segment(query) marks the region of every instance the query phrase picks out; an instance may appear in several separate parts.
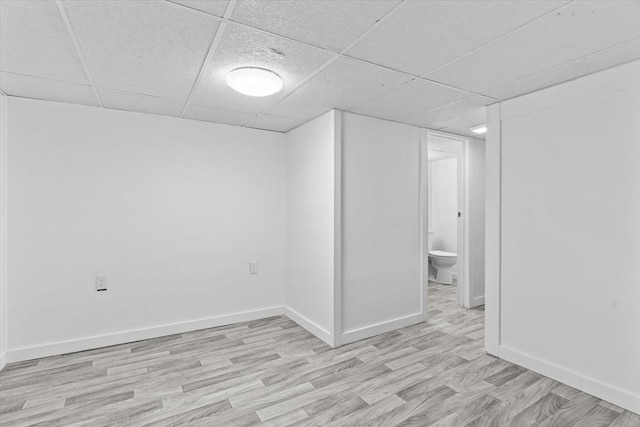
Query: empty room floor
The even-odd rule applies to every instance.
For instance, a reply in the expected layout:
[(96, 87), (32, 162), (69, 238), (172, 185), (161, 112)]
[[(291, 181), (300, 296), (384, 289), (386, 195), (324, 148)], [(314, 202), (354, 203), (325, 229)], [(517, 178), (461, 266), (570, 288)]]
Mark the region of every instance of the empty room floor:
[(397, 425), (480, 426), (639, 426), (639, 416), (528, 370), (485, 354), (483, 350), (484, 311), (459, 309), (455, 301), (455, 287), (429, 284), (430, 318), (427, 322), (333, 349), (285, 317), (277, 317), (8, 365), (0, 374), (0, 424), (4, 426), (34, 425), (77, 426), (170, 426), (314, 425), (393, 426)]

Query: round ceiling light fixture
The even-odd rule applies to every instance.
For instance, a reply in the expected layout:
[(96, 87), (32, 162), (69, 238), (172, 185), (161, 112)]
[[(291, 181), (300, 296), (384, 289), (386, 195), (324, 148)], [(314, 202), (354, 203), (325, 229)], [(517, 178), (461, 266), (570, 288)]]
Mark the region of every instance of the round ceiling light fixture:
[(241, 67), (233, 70), (227, 74), (226, 79), (227, 85), (238, 92), (249, 96), (260, 97), (268, 96), (279, 92), (283, 87), (283, 82), (279, 75), (269, 70), (255, 67)]

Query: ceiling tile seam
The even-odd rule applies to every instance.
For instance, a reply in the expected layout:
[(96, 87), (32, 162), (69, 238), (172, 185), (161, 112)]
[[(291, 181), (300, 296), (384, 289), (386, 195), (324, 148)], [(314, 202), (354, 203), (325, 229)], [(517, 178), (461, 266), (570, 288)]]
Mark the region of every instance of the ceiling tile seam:
[(486, 47), (501, 40), (514, 33), (524, 28), (545, 17), (554, 13), (560, 9), (565, 8), (571, 4), (576, 0), (571, 0), (543, 14), (538, 16), (527, 22), (475, 48), (470, 51), (443, 64), (419, 76), (423, 78), (461, 60)]
[[(201, 10), (195, 9), (187, 5), (176, 3), (170, 0), (166, 0), (168, 3), (204, 14), (221, 22), (225, 22), (234, 25), (253, 30), (299, 44), (318, 49), (334, 55), (338, 55), (338, 58), (343, 57), (365, 64), (377, 67), (404, 75), (412, 78), (407, 84), (421, 77), (418, 75), (366, 60), (348, 55), (345, 52), (353, 47), (385, 20), (401, 6), (407, 0), (403, 0), (399, 3), (371, 26), (351, 43), (340, 51), (336, 51), (283, 35), (258, 28), (236, 21), (217, 16)], [(448, 84), (423, 78), (425, 81), (466, 93), (472, 95), (482, 95), (479, 93), (449, 85)], [(405, 85), (400, 85), (390, 88), (378, 97), (367, 101), (352, 108), (364, 105), (390, 93)], [(290, 96), (292, 92), (289, 92), (286, 97), (280, 100), (275, 104), (262, 112), (257, 114), (255, 118), (259, 117), (273, 108)], [(296, 87), (291, 91), (296, 91), (300, 87)]]
[[(52, 82), (61, 83), (87, 88), (91, 88), (91, 84), (79, 83), (70, 81), (38, 76), (31, 75), (29, 74), (17, 73), (9, 71), (1, 71), (1, 73), (12, 74), (12, 75), (26, 77), (34, 79), (44, 80)], [(173, 101), (181, 101), (180, 99), (170, 98), (149, 94), (145, 93), (135, 92), (125, 90), (106, 87), (95, 85), (94, 87), (98, 90), (104, 90), (116, 92), (118, 93), (129, 94), (166, 100)]]
[[(476, 96), (483, 96), (491, 99), (495, 101), (499, 101), (499, 99), (480, 93), (434, 80), (426, 78), (427, 75), (461, 59), (486, 46), (505, 37), (513, 32), (530, 24), (543, 17), (571, 4), (574, 0), (572, 0), (544, 14), (540, 15), (524, 24), (508, 32), (501, 35), (463, 55), (454, 59), (435, 69), (423, 74), (419, 75), (403, 72), (404, 74), (408, 74), (416, 77), (424, 81), (466, 93)], [(394, 92), (413, 82), (413, 80), (391, 89), (376, 98), (359, 105), (351, 108), (360, 108)], [(350, 58), (362, 61), (374, 65), (381, 66), (381, 65), (350, 56), (346, 55)], [(386, 66), (385, 68), (395, 71), (402, 72)], [(341, 54), (345, 54), (344, 50)]]
[(360, 104), (355, 105), (350, 107), (349, 109), (352, 110), (360, 108), (372, 103), (384, 97), (402, 89), (407, 86), (419, 80), (419, 78), (413, 75), (410, 80), (395, 87), (391, 87), (387, 90), (383, 91), (379, 96), (374, 97), (374, 98)]
[(477, 92), (452, 85), (437, 81), (438, 80), (433, 80), (423, 77), (418, 77), (418, 79), (443, 87), (456, 90), (458, 91), (467, 93), (473, 96), (482, 96), (493, 99), (497, 101), (498, 100), (493, 98), (490, 96), (482, 94), (484, 93)]
[[(487, 96), (480, 93), (434, 80), (428, 79), (412, 73), (400, 70), (381, 64), (360, 58), (354, 57), (347, 54), (341, 54), (341, 57), (348, 58), (355, 61), (369, 65), (375, 66), (383, 69), (405, 75), (414, 78), (410, 81), (420, 80), (435, 84), (436, 85), (463, 92), (472, 95), (478, 95)], [(366, 102), (365, 104), (374, 101), (379, 98), (388, 94), (401, 87), (402, 86), (396, 86), (383, 93), (384, 94), (372, 100)]]
[(223, 22), (247, 29), (253, 30), (263, 34), (267, 34), (273, 36), (310, 47), (322, 50), (328, 53), (335, 54), (339, 54), (339, 51), (334, 50), (303, 41), (287, 36), (259, 28), (227, 18), (217, 16), (201, 10), (193, 8), (187, 5), (176, 3), (170, 0), (165, 0), (170, 4), (197, 12), (203, 14), (220, 22)]
[(99, 107), (103, 108), (104, 106), (101, 98), (95, 86), (85, 59), (72, 27), (71, 23), (63, 3), (62, 4), (62, 0), (56, 0), (55, 2), (68, 33), (74, 46), (77, 55), (80, 61), (87, 78), (98, 103)]
[[(590, 53), (577, 58), (572, 59), (545, 69), (529, 74), (523, 77), (498, 86), (493, 87), (482, 92), (481, 95), (486, 97), (485, 93), (493, 90), (502, 88), (510, 85), (516, 83), (520, 82), (529, 78), (560, 67), (576, 62), (601, 53), (619, 46), (636, 40), (640, 40), (640, 37), (635, 37), (630, 39), (629, 39)], [(612, 68), (619, 65), (613, 65), (615, 66), (607, 67), (606, 69)], [(560, 83), (555, 83), (551, 85), (559, 84)]]
[[(190, 105), (194, 93), (202, 78), (204, 71), (221, 40), (227, 24), (226, 22), (220, 22), (215, 34), (204, 58), (195, 80), (192, 86), (184, 106), (182, 109), (179, 117), (182, 118)], [(225, 18), (230, 15), (238, 0), (231, 0), (227, 6), (224, 15)]]
[(343, 55), (359, 43), (366, 37), (370, 34), (378, 27), (385, 22), (399, 10), (404, 4), (406, 0), (402, 0), (386, 13), (362, 33), (354, 40), (339, 52), (341, 56)]
[(260, 117), (268, 113), (268, 111), (274, 108), (290, 96), (301, 87), (321, 72), (327, 68), (342, 56), (338, 54), (334, 54), (335, 56), (331, 58), (324, 64), (317, 69), (302, 80), (283, 97), (271, 106), (268, 107), (259, 113), (253, 118), (244, 124), (243, 127), (247, 126), (255, 120)]
[[(454, 101), (448, 104), (444, 104), (443, 106), (476, 96), (482, 96), (499, 102), (499, 100), (489, 96), (447, 84), (406, 73), (398, 71), (414, 78), (402, 84), (390, 88), (382, 93), (378, 96), (372, 99), (357, 105), (350, 107), (352, 109), (361, 108), (405, 87), (419, 80), (434, 84), (443, 87), (467, 94), (470, 96)], [(380, 66), (380, 65), (373, 63), (368, 63), (372, 65)], [(388, 69), (388, 67), (382, 67)], [(369, 61), (362, 61), (365, 62)]]
[[(605, 71), (638, 61), (640, 58), (636, 58), (617, 65), (612, 65), (602, 69), (591, 72), (587, 74), (581, 75), (562, 81), (550, 84), (546, 86), (542, 87), (507, 98), (497, 101), (498, 102), (503, 102), (507, 101), (551, 88), (557, 86), (577, 80)], [(621, 89), (614, 92), (617, 92), (629, 89), (630, 88), (624, 88), (626, 89)], [(594, 98), (600, 96), (600, 95), (593, 97)], [(590, 99), (592, 98), (584, 98), (586, 99)]]
[(64, 83), (69, 84), (86, 87), (88, 88), (92, 86), (90, 84), (74, 82), (65, 80), (55, 79), (47, 77), (36, 76), (34, 75), (21, 73), (17, 73), (12, 71), (0, 71), (0, 73), (12, 74), (13, 75), (31, 78), (50, 81)]
[[(204, 14), (220, 22), (224, 22), (261, 33), (273, 36), (278, 38), (321, 50), (327, 53), (340, 56), (362, 63), (375, 66), (394, 72), (417, 78), (422, 76), (404, 71), (385, 65), (373, 62), (365, 59), (352, 56), (344, 53), (349, 46), (341, 50), (334, 50), (317, 45), (284, 35), (276, 33), (236, 21), (230, 18), (226, 19), (192, 7), (169, 0), (164, 0), (170, 4), (191, 10), (198, 13)], [(478, 94), (477, 93), (463, 89), (458, 89), (468, 93)], [(380, 23), (386, 16), (375, 22)], [(401, 4), (407, 0), (404, 0), (396, 6), (396, 8)], [(449, 86), (443, 83), (435, 82), (441, 85)], [(388, 13), (395, 11), (392, 8)], [(363, 33), (368, 33), (369, 29)]]
[[(474, 95), (463, 98), (440, 105), (436, 107), (425, 110), (414, 114), (413, 116), (424, 114), (443, 108), (448, 107), (452, 105), (460, 103), (475, 97), (475, 95)], [(498, 100), (495, 101), (499, 102)]]
[(249, 125), (258, 118), (267, 113), (288, 98), (305, 84), (340, 58), (344, 56), (344, 53), (353, 47), (376, 28), (384, 22), (398, 10), (403, 5), (405, 0), (402, 0), (391, 9), (382, 17), (375, 22), (354, 40), (324, 64), (304, 79), (281, 99), (274, 104), (266, 108), (255, 117), (243, 125), (244, 128)]
[[(410, 124), (406, 122), (402, 122), (395, 119), (386, 118), (372, 115), (368, 115), (356, 112), (345, 110), (340, 110), (347, 112), (351, 114), (357, 115), (370, 118), (376, 118), (382, 120), (399, 124), (406, 126), (414, 127), (428, 131), (437, 131), (439, 130), (435, 129), (423, 126), (412, 124)], [(459, 135), (455, 134), (457, 135), (455, 136), (461, 136)]]

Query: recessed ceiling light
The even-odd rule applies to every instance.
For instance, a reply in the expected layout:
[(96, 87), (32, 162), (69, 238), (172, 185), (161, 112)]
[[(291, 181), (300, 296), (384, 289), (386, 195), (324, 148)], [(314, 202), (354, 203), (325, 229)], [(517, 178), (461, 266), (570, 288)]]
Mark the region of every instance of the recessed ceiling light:
[(226, 79), (226, 83), (233, 89), (241, 93), (249, 96), (260, 97), (268, 96), (278, 92), (283, 88), (283, 83), (281, 78), (275, 73), (267, 69), (252, 67), (245, 67), (235, 69), (228, 73)]
[(474, 126), (470, 127), (470, 130), (475, 133), (478, 134), (483, 134), (487, 132), (487, 128), (485, 124), (481, 124)]

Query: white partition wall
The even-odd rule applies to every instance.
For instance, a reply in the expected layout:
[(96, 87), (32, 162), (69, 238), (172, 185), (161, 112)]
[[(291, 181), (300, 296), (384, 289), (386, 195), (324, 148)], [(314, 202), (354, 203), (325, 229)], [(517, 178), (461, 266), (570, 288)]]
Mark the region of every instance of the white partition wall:
[(487, 213), (487, 351), (633, 411), (640, 412), (640, 61), (625, 65), (492, 106), (489, 115)]
[(7, 256), (6, 252), (7, 246), (6, 199), (6, 180), (7, 158), (7, 122), (6, 118), (7, 110), (7, 97), (0, 93), (0, 371), (6, 363), (7, 339), (7, 321), (8, 317), (7, 308), (6, 288), (7, 264), (6, 265)]
[(334, 305), (336, 289), (339, 293), (339, 282), (335, 280), (336, 269), (339, 269), (339, 255), (334, 248), (340, 246), (339, 218), (334, 212), (339, 205), (340, 185), (336, 154), (340, 152), (340, 139), (335, 137), (340, 128), (339, 119), (341, 113), (333, 110), (287, 133), (287, 225), (287, 273), (285, 314), (332, 346), (338, 344), (335, 321), (339, 308)]
[[(284, 134), (166, 117), (9, 97), (8, 170), (8, 296), (9, 312), (8, 355), (11, 361), (67, 352), (281, 314), (284, 301), (286, 221), (286, 143)], [(108, 273), (108, 292), (95, 292), (96, 273)], [(258, 274), (249, 274), (249, 262), (257, 262)]]
[[(333, 110), (285, 134), (152, 115), (33, 100), (2, 97), (2, 286), (0, 290), (0, 352), (10, 362), (115, 344), (264, 317), (285, 314), (330, 345), (337, 346), (423, 321), (426, 255), (422, 242), (426, 182), (424, 173), (419, 128)], [(107, 292), (96, 292), (96, 274), (107, 274)], [(257, 272), (250, 271), (249, 264), (256, 263)]]
[(342, 239), (342, 270), (343, 344), (421, 321), (420, 198), (419, 182), (420, 174), (420, 157), (419, 128), (343, 112), (342, 135)]
[(485, 304), (485, 141), (470, 139), (467, 144), (467, 173), (468, 201), (467, 205), (468, 233), (467, 249), (468, 253), (468, 269), (469, 307), (476, 307)]

